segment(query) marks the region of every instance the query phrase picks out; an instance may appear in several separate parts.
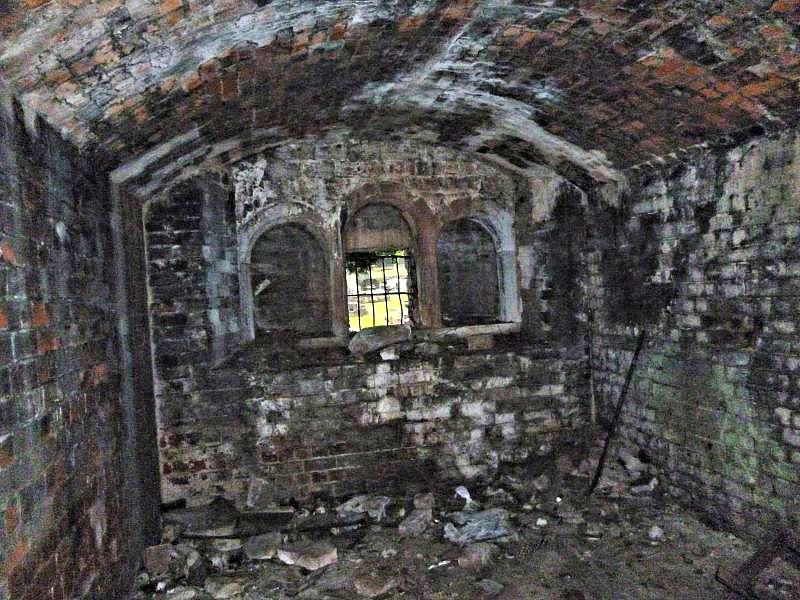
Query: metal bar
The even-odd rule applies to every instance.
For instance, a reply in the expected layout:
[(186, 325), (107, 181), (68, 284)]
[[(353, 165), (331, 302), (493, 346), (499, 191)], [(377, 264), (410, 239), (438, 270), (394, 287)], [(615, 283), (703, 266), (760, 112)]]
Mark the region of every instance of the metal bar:
[(399, 261), (397, 256), (392, 256), (395, 265), (397, 276), (397, 290), (398, 298), (400, 302), (400, 306), (401, 316), (400, 323), (404, 325), (405, 319), (403, 306), (402, 299), (402, 292), (400, 284), (401, 278), (399, 271)]
[(371, 304), (372, 308), (373, 322), (373, 328), (375, 325), (376, 319), (375, 308), (375, 304), (373, 288), (372, 281), (372, 270), (373, 264), (370, 264), (368, 271), (369, 278), (368, 279), (370, 299)]
[(389, 310), (388, 298), (389, 296), (387, 286), (386, 276), (385, 257), (381, 257), (381, 269), (384, 286), (384, 294), (383, 292), (386, 315), (386, 325), (390, 325)]
[(614, 415), (610, 424), (604, 446), (593, 478), (586, 494), (587, 498), (592, 493), (598, 484), (603, 472), (607, 453), (612, 439), (615, 433), (616, 427), (619, 420), (626, 397), (637, 363), (640, 352), (644, 344), (646, 335), (646, 331), (643, 327), (638, 337), (636, 347), (623, 384), (619, 399), (616, 406)]

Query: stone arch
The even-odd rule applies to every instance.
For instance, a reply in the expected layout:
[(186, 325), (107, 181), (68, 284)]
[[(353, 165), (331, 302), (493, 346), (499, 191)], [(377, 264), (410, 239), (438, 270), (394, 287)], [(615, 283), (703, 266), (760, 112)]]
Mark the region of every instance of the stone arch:
[(388, 202), (375, 201), (363, 205), (348, 219), (343, 228), (343, 243), (346, 251), (370, 250), (390, 248), (401, 248), (413, 250), (415, 243), (415, 237), (414, 230), (408, 218), (401, 209)]
[(327, 254), (319, 240), (300, 224), (288, 223), (275, 226), (264, 231), (252, 245), (249, 264), (253, 302), (253, 323), (256, 331), (265, 333), (286, 332), (314, 336), (329, 335), (331, 330), (330, 299), (330, 284), (328, 275)]
[(437, 265), (442, 323), (447, 326), (483, 324), (497, 322), (500, 317), (500, 305), (499, 264), (495, 238), (479, 220), (467, 217), (449, 221), (441, 230), (437, 242)]
[[(481, 321), (517, 323), (521, 321), (521, 312), (516, 257), (516, 245), (513, 227), (513, 216), (507, 211), (488, 205), (485, 212), (457, 217), (446, 222), (438, 232), (436, 245), (437, 267), (441, 313), (444, 324), (462, 325), (477, 324)], [(465, 281), (469, 284), (464, 288), (464, 281), (473, 278), (465, 264), (460, 267), (462, 286), (456, 286), (454, 294), (451, 283), (445, 280), (454, 275), (453, 271), (442, 273), (443, 250), (449, 235), (453, 236), (451, 252), (456, 252), (460, 246), (462, 251), (469, 253), (471, 245), (466, 243), (470, 235), (478, 236), (482, 239), (485, 256), (480, 268), (474, 274), (475, 281)], [(455, 301), (460, 302), (469, 294), (474, 299), (466, 303), (460, 312), (452, 309)], [(468, 318), (467, 311), (477, 309), (478, 305), (469, 307), (477, 302), (482, 308), (472, 318)], [(460, 235), (455, 231), (460, 227), (464, 228)], [(448, 312), (455, 312), (452, 318), (447, 318)]]
[(313, 215), (284, 207), (271, 211), (266, 211), (254, 220), (254, 225), (240, 235), (239, 252), (239, 273), (243, 334), (245, 341), (255, 339), (257, 332), (290, 333), (302, 337), (323, 337), (331, 335), (333, 320), (331, 281), (331, 258), (332, 234)]

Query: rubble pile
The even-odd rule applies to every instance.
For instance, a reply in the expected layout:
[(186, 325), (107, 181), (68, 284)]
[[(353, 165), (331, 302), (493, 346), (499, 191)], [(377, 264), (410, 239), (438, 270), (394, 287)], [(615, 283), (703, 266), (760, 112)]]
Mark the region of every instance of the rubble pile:
[[(211, 600), (401, 598), (626, 598), (711, 597), (722, 592), (712, 576), (722, 560), (733, 566), (749, 549), (741, 540), (709, 530), (666, 500), (654, 469), (634, 448), (619, 445), (610, 456), (598, 489), (588, 500), (585, 495), (602, 447), (597, 443), (584, 457), (544, 446), (538, 450), (536, 460), (510, 470), (483, 486), (451, 485), (402, 497), (374, 494), (357, 495), (345, 501), (319, 498), (305, 506), (277, 506), (243, 510), (220, 498), (206, 506), (165, 511), (162, 543), (145, 550), (138, 580), (138, 599)], [(766, 598), (790, 598), (795, 581), (784, 573), (771, 573)], [(664, 562), (664, 573), (652, 573), (651, 562), (656, 555)], [(680, 595), (682, 590), (696, 590), (702, 595)], [(623, 588), (628, 595), (613, 595)]]

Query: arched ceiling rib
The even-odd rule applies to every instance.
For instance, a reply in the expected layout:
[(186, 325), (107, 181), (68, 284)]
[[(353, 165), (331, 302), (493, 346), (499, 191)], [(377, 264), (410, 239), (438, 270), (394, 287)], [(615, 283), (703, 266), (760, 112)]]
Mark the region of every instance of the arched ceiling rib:
[(530, 164), (546, 164), (574, 180), (618, 178), (617, 170), (714, 138), (794, 125), (800, 105), (800, 0), (603, 1), (419, 0), (291, 1), (201, 0), (12, 1), (0, 4), (0, 72), (28, 111), (39, 113), (83, 149), (109, 154), (113, 166), (127, 165), (120, 173), (155, 172), (199, 162), (215, 150), (224, 161), (226, 150), (335, 129), (371, 137), (412, 136), (479, 152), (524, 170)]

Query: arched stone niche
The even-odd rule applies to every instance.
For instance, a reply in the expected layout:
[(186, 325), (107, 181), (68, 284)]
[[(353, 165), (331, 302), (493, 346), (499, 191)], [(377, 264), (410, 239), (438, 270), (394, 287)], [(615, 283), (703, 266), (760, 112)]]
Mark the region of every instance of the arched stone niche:
[(242, 328), (244, 341), (254, 340), (258, 335), (292, 335), (301, 338), (329, 338), (343, 333), (336, 317), (335, 288), (336, 276), (341, 268), (340, 254), (336, 250), (340, 244), (335, 228), (326, 225), (313, 213), (282, 204), (265, 211), (239, 237), (239, 270)]
[(440, 233), (437, 243), (437, 261), (442, 322), (446, 326), (475, 325), (498, 322), (499, 318), (499, 299), (498, 262), (494, 239), (484, 227), (473, 219), (463, 218), (445, 224)]
[(253, 291), (253, 316), (256, 332), (270, 333), (285, 332), (318, 336), (329, 334), (331, 330), (329, 279), (327, 264), (327, 254), (317, 239), (301, 226), (296, 224), (276, 225), (266, 230), (256, 239), (252, 247), (249, 266)]
[(437, 266), (440, 308), (443, 326), (478, 326), (490, 323), (519, 323), (521, 319), (515, 240), (512, 214), (506, 210), (486, 205), (485, 212), (468, 214), (448, 221), (440, 227), (437, 238)]

